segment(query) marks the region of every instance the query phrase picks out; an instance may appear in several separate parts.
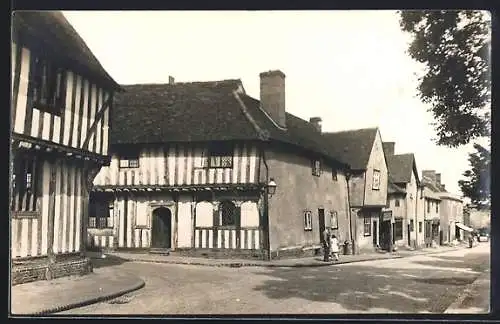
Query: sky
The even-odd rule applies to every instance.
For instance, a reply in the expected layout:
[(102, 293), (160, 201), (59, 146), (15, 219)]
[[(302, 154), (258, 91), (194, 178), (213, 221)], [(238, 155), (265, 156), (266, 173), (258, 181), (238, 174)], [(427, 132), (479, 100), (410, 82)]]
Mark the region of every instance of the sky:
[(424, 68), (409, 57), (406, 51), (411, 37), (400, 30), (397, 13), (393, 11), (349, 11), (104, 11), (67, 11), (63, 13), (110, 75), (120, 84), (153, 83), (168, 83), (168, 77), (173, 76), (176, 82), (207, 81), (230, 79), (241, 79), (246, 93), (259, 99), (259, 72), (278, 69), (286, 73), (286, 111), (306, 120), (316, 116), (321, 117), (323, 131), (337, 131), (379, 126), (383, 141), (396, 142), (395, 154), (414, 153), (420, 177), (422, 170), (437, 170), (447, 190), (460, 195), (458, 184), (463, 172), (469, 168), (468, 152), (472, 152), (472, 144), (455, 149), (434, 145), (435, 134), (432, 115), (417, 96), (418, 76), (422, 74)]

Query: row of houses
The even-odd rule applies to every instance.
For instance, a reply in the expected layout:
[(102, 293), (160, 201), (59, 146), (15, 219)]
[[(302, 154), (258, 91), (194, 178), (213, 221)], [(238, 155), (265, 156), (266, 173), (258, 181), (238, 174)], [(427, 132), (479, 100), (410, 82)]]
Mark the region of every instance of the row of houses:
[(394, 143), (384, 143), (378, 127), (332, 133), (321, 131), (321, 117), (312, 116), (308, 122), (286, 111), (285, 73), (277, 70), (260, 73), (260, 98), (248, 96), (241, 80), (179, 83), (171, 76), (167, 84), (143, 84), (120, 86), (108, 75), (61, 13), (50, 12), (21, 12), (14, 14), (12, 50), (11, 170), (11, 256), (18, 282), (86, 271), (88, 264), (82, 253), (87, 248), (114, 249), (140, 249), (163, 252), (167, 250), (185, 254), (239, 256), (267, 259), (314, 254), (320, 250), (323, 229), (330, 228), (342, 242), (348, 242), (355, 254), (380, 249), (392, 250), (396, 246), (420, 247), (434, 243), (444, 244), (462, 236), (460, 199), (446, 192), (438, 174), (427, 170), (419, 177), (413, 154), (394, 154)]

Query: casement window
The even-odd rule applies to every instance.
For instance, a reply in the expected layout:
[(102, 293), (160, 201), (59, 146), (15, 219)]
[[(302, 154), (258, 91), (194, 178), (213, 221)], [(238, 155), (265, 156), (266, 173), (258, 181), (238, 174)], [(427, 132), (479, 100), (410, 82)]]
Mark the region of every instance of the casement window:
[(414, 221), (412, 218), (410, 221), (410, 231), (413, 232), (414, 230)]
[(418, 232), (421, 233), (422, 233), (422, 230), (423, 226), (422, 222), (419, 222), (418, 225)]
[(331, 229), (338, 229), (338, 215), (336, 211), (330, 211), (330, 219)]
[(313, 160), (312, 163), (312, 175), (314, 176), (318, 176), (318, 178), (321, 174), (321, 164), (320, 160)]
[(337, 181), (337, 170), (334, 168), (332, 168), (332, 179), (333, 181)]
[(371, 219), (370, 215), (364, 215), (364, 236), (371, 236)]
[(380, 171), (375, 169), (373, 171), (373, 175), (372, 190), (379, 190), (380, 188)]
[(395, 219), (394, 228), (394, 232), (393, 234), (394, 240), (402, 240), (403, 238), (403, 220), (401, 219)]
[(307, 231), (312, 231), (312, 212), (310, 211), (304, 211), (304, 230)]
[(435, 212), (438, 213), (439, 211), (439, 203), (435, 202)]
[(30, 90), (31, 97), (32, 95), (34, 107), (40, 110), (48, 112), (59, 116), (64, 109), (66, 96), (66, 72), (54, 63), (42, 57), (34, 55), (32, 59), (32, 72), (29, 84)]
[(114, 207), (112, 203), (104, 202), (91, 202), (89, 205), (89, 222), (88, 224), (89, 228), (105, 229), (106, 228), (113, 228)]
[(431, 205), (431, 203), (428, 199), (427, 201), (427, 213), (430, 213)]
[(122, 168), (138, 168), (139, 166), (139, 154), (137, 153), (133, 154), (124, 154), (119, 157), (119, 167)]
[(399, 199), (395, 199), (395, 207), (400, 207), (400, 203)]
[(37, 162), (35, 158), (20, 155), (16, 157), (13, 163), (13, 170), (11, 182), (12, 189), (11, 206), (11, 210), (14, 212), (33, 212), (37, 211), (37, 201), (39, 194), (40, 178), (41, 174), (37, 169)]
[(233, 156), (234, 148), (230, 145), (214, 145), (207, 150), (202, 151), (201, 163), (200, 167), (207, 168), (233, 168)]
[(219, 225), (222, 226), (239, 226), (240, 222), (240, 207), (237, 207), (233, 202), (229, 201), (222, 201), (219, 205)]

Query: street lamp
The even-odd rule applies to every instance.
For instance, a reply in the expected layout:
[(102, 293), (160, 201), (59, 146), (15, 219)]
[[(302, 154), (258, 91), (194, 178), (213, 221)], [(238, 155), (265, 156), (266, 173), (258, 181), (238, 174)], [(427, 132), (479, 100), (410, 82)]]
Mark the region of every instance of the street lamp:
[(276, 190), (277, 185), (273, 178), (270, 178), (270, 180), (268, 184), (267, 185), (267, 191), (269, 195), (270, 196), (274, 195), (274, 194)]

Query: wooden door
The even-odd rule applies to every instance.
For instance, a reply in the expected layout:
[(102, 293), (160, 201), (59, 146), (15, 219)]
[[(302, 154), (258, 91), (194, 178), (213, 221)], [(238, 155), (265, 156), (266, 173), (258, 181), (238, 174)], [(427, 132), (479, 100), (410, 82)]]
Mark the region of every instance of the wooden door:
[(373, 221), (373, 246), (377, 246), (378, 242), (377, 243), (378, 237), (378, 228), (377, 223), (378, 225), (377, 221)]
[(320, 240), (321, 243), (324, 243), (323, 237), (323, 233), (326, 227), (324, 209), (318, 209), (319, 230)]
[(171, 211), (167, 208), (161, 207), (153, 210), (152, 222), (151, 247), (156, 248), (171, 248)]

